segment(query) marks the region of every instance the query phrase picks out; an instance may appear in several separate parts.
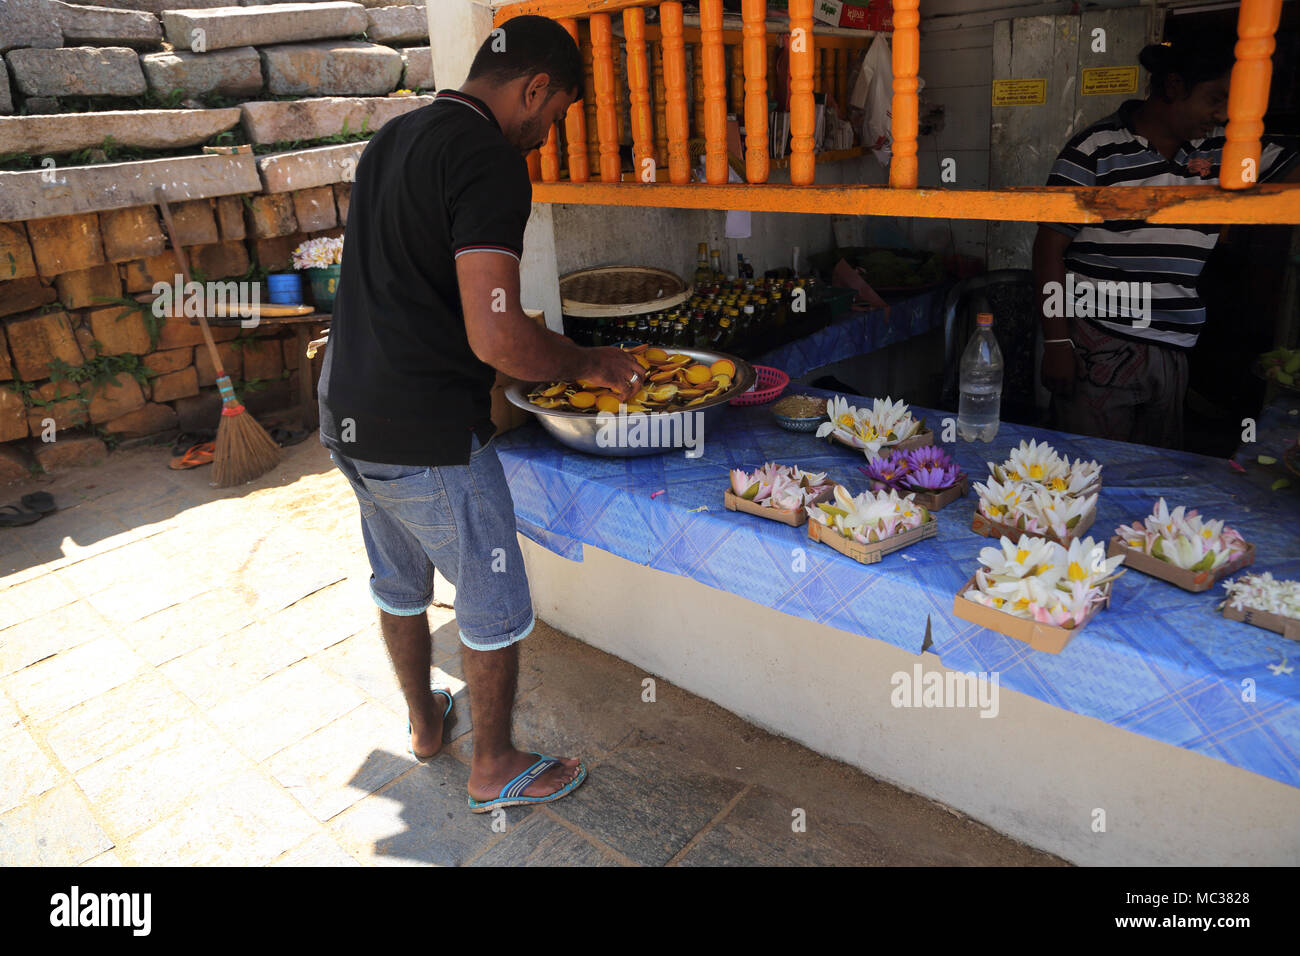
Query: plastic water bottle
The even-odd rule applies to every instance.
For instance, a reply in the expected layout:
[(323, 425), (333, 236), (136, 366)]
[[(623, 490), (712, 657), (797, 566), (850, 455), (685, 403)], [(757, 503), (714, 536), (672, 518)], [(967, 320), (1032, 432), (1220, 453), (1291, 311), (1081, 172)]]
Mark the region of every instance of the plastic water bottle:
[(1001, 395), (1003, 379), (1003, 358), (992, 329), (992, 313), (980, 313), (977, 317), (977, 326), (961, 358), (959, 383), (960, 395), (957, 428), (961, 440), (991, 442), (999, 429)]

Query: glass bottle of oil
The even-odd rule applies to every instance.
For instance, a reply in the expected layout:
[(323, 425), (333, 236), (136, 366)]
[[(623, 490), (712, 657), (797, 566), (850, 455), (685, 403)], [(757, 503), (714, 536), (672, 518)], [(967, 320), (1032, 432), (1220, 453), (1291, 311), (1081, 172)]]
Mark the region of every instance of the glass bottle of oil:
[(714, 272), (710, 265), (709, 250), (707, 242), (700, 242), (697, 247), (697, 266), (694, 277), (695, 288), (699, 290), (710, 284), (714, 277)]

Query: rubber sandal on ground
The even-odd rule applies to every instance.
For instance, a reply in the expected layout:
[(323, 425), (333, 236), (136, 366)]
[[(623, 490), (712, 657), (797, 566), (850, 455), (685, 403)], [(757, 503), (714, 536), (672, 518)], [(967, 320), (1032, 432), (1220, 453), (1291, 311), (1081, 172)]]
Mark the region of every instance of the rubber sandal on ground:
[(268, 429), (269, 436), (282, 448), (295, 445), (306, 439), (310, 433), (307, 429), (292, 429), (282, 426), (273, 426)]
[(212, 463), (215, 452), (215, 443), (210, 441), (194, 445), (178, 457), (174, 457), (169, 463), (169, 469), (174, 470), (187, 470)]
[[(431, 692), (447, 697), (448, 703), (443, 718), (443, 732), (442, 737), (444, 745), (448, 740), (448, 732), (455, 724), (455, 718), (449, 718), (454, 702), (451, 692), (447, 690), (436, 688)], [(410, 737), (412, 729), (408, 721), (408, 752), (418, 761), (424, 763), (434, 759), (442, 752), (441, 750), (436, 754), (425, 756), (416, 754), (410, 742)]]
[(216, 432), (212, 429), (200, 429), (194, 432), (183, 432), (176, 438), (172, 447), (172, 456), (176, 458), (183, 456), (185, 452), (196, 445), (215, 440)]
[(20, 500), (22, 507), (30, 511), (44, 515), (52, 513), (58, 510), (53, 496), (49, 492), (37, 491), (23, 496)]
[(14, 505), (0, 506), (0, 527), (17, 527), (32, 524), (44, 517), (42, 513), (25, 510)]
[(472, 812), (479, 813), (487, 812), (500, 807), (540, 804), (558, 800), (572, 792), (584, 781), (587, 775), (586, 763), (579, 762), (578, 775), (565, 786), (551, 794), (539, 797), (530, 797), (522, 796), (525, 789), (545, 772), (553, 767), (562, 763), (559, 759), (535, 753), (539, 760), (501, 788), (498, 797), (485, 801), (476, 800), (473, 796), (469, 796), (468, 805)]

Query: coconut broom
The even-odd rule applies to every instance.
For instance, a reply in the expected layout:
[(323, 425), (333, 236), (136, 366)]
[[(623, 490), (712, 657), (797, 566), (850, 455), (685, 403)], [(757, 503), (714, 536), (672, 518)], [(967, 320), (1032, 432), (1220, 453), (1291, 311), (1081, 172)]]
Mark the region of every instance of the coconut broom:
[[(213, 465), (214, 484), (219, 487), (229, 487), (245, 483), (266, 473), (278, 464), (280, 457), (279, 446), (246, 410), (238, 400), (215, 345), (206, 317), (200, 308), (199, 323), (216, 375), (216, 383), (223, 401), (223, 408), (216, 438)], [(187, 286), (192, 282), (187, 257), (177, 237), (170, 210), (161, 189), (157, 189), (154, 196), (161, 209), (167, 232), (178, 266)]]

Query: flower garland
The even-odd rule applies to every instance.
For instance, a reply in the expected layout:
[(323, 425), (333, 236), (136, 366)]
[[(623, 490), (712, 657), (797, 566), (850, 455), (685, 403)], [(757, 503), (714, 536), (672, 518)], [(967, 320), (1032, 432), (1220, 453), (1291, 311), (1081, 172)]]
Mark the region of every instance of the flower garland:
[(1228, 592), (1227, 604), (1238, 610), (1248, 609), (1262, 611), (1300, 620), (1300, 580), (1275, 580), (1270, 572), (1243, 575), (1244, 576), (1223, 582), (1223, 586)]

